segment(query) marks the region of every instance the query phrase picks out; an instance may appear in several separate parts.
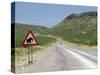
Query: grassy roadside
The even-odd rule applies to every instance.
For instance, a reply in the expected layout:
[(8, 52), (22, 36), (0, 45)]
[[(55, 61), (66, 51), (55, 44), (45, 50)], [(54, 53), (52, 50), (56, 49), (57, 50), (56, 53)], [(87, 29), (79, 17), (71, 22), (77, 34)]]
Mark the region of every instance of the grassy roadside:
[(89, 45), (85, 45), (80, 43), (75, 43), (66, 41), (62, 41), (66, 44), (73, 45), (74, 46), (83, 47), (92, 48), (96, 48), (98, 46), (96, 45), (92, 45), (94, 46)]
[[(16, 65), (19, 64), (26, 64), (28, 57), (28, 48), (16, 48), (15, 51), (15, 61)], [(43, 48), (33, 48), (32, 51), (33, 49), (33, 53), (34, 53), (42, 49)]]
[(87, 53), (97, 56), (97, 52), (98, 50), (96, 45), (94, 46), (83, 45), (83, 44), (72, 43), (65, 41), (64, 42), (64, 43), (74, 49), (80, 50)]

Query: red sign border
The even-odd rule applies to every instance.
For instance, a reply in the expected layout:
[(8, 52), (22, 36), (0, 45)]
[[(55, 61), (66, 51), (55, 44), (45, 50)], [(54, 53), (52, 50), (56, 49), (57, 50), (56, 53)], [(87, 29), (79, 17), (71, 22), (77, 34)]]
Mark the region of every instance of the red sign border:
[[(26, 47), (35, 45), (39, 45), (37, 40), (36, 39), (35, 35), (34, 37), (34, 32), (33, 34), (31, 30), (29, 30), (29, 31), (22, 44), (22, 45)], [(30, 33), (31, 33), (34, 38), (34, 39), (36, 42), (36, 44), (25, 44), (24, 45), (25, 41)]]

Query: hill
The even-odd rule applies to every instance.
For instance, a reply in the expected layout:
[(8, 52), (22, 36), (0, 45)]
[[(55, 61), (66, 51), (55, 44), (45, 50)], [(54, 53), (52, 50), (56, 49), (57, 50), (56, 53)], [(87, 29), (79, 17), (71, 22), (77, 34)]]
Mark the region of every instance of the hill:
[(16, 35), (23, 34), (23, 32), (27, 32), (26, 33), (30, 30), (31, 30), (35, 33), (43, 34), (47, 34), (47, 32), (48, 28), (43, 26), (36, 25), (32, 25), (24, 24), (16, 23), (15, 27), (16, 25)]
[(51, 29), (50, 33), (53, 35), (55, 35), (62, 38), (63, 40), (75, 43), (89, 45), (97, 45), (97, 12), (93, 11), (94, 12), (88, 12), (76, 14), (72, 14), (67, 17), (62, 21), (56, 25), (52, 28)]

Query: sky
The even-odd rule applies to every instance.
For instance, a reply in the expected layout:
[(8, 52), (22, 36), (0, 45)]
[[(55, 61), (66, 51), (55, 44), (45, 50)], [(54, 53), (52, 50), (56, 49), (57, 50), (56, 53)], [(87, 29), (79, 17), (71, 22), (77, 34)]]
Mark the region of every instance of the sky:
[(91, 11), (97, 11), (97, 8), (93, 6), (82, 6), (70, 5), (54, 4), (37, 3), (21, 2), (16, 2), (15, 5), (15, 22), (18, 23), (28, 24), (35, 25), (39, 25), (48, 27), (52, 27), (58, 23), (71, 14), (75, 13), (79, 13)]

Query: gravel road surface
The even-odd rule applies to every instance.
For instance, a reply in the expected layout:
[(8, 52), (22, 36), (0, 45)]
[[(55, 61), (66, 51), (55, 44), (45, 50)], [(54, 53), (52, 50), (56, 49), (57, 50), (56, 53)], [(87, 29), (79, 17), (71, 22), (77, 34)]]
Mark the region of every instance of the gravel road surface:
[[(39, 52), (36, 56), (35, 58), (33, 55), (33, 60), (34, 60), (33, 64), (26, 64), (18, 66), (16, 66), (16, 73), (25, 73), (38, 72), (42, 72), (55, 71), (59, 71), (72, 70), (87, 69), (93, 68), (97, 68), (97, 55), (96, 51), (97, 53), (96, 47), (95, 49), (93, 48), (81, 48), (75, 47), (62, 43), (61, 44), (58, 42), (56, 43), (52, 46), (47, 48), (43, 51)], [(95, 51), (93, 52), (91, 52), (91, 51)], [(89, 54), (89, 50), (90, 52)]]

